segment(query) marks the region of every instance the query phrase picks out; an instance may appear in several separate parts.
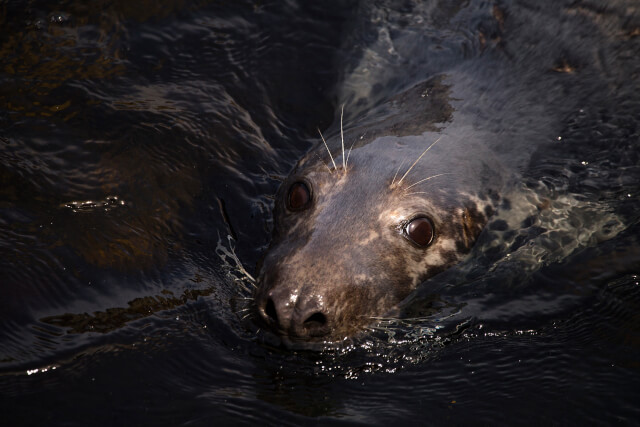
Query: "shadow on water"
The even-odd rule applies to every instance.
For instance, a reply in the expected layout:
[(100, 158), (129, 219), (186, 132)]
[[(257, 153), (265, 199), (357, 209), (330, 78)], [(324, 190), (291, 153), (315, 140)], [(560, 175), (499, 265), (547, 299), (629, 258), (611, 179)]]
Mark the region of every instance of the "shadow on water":
[[(3, 2), (0, 6), (0, 374), (0, 407), (5, 421), (13, 425), (160, 424), (388, 424), (399, 420), (416, 423), (518, 423), (633, 422), (638, 419), (640, 260), (638, 200), (640, 176), (638, 72), (640, 53), (640, 9), (621, 0), (602, 6), (590, 2), (379, 2), (374, 5), (347, 3), (174, 1), (156, 2)], [(316, 142), (317, 129), (331, 126), (340, 100), (350, 102), (347, 121), (422, 75), (434, 76), (459, 63), (493, 65), (525, 57), (512, 68), (543, 82), (561, 80), (552, 90), (568, 90), (560, 96), (539, 92), (539, 100), (568, 98), (565, 106), (552, 105), (544, 116), (532, 107), (531, 129), (522, 130), (523, 136), (556, 132), (559, 139), (533, 155), (520, 188), (533, 211), (514, 227), (499, 215), (486, 229), (468, 260), (429, 281), (400, 305), (396, 316), (382, 319), (364, 334), (319, 352), (272, 347), (248, 317), (254, 268), (270, 241), (273, 194), (299, 157)], [(574, 76), (585, 76), (587, 91), (571, 92)], [(515, 131), (504, 120), (486, 121), (509, 136)], [(541, 117), (554, 117), (554, 129), (537, 129)], [(409, 57), (417, 45), (428, 46), (424, 57)], [(529, 20), (543, 23), (534, 29), (524, 24)], [(491, 68), (472, 75), (485, 79)], [(515, 92), (505, 85), (503, 99)], [(384, 80), (388, 86), (366, 86)], [(486, 91), (501, 89), (495, 81)]]

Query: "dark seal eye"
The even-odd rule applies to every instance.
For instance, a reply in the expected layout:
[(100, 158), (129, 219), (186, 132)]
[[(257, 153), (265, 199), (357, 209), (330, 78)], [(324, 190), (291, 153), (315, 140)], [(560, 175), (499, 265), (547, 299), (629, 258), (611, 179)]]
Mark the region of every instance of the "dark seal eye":
[(425, 217), (418, 217), (409, 222), (404, 229), (406, 236), (412, 241), (419, 246), (424, 247), (428, 246), (432, 241), (434, 237), (434, 229), (430, 220)]
[(311, 194), (309, 189), (305, 183), (299, 182), (295, 182), (289, 189), (287, 203), (288, 201), (288, 208), (293, 211), (299, 211), (307, 208), (310, 203), (311, 199)]

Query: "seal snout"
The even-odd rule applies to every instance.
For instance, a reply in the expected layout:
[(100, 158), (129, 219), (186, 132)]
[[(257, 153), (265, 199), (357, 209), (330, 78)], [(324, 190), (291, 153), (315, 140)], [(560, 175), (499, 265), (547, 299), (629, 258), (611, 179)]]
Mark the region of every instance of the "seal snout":
[(262, 318), (267, 324), (292, 338), (301, 339), (310, 339), (328, 336), (331, 332), (328, 314), (323, 308), (322, 299), (319, 295), (305, 294), (299, 295), (284, 291), (278, 292), (272, 289), (260, 304), (259, 313)]

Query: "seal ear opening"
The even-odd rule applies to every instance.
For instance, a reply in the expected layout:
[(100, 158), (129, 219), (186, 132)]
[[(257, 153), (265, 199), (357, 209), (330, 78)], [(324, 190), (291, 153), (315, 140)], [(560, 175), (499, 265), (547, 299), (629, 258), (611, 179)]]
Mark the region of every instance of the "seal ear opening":
[(471, 250), (478, 236), (482, 230), (485, 222), (484, 217), (475, 210), (469, 209), (467, 206), (462, 213), (462, 220), (463, 230), (462, 235), (464, 248), (467, 252)]

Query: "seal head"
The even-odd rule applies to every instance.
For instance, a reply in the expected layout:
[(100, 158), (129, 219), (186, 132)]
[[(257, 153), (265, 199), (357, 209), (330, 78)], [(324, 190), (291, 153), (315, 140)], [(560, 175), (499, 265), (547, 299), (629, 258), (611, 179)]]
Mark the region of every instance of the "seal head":
[(426, 132), (417, 136), (375, 136), (348, 153), (348, 162), (339, 157), (334, 162), (339, 167), (330, 167), (313, 151), (301, 160), (294, 171), (281, 186), (276, 198), (274, 214), (274, 236), (261, 268), (255, 298), (259, 318), (262, 323), (290, 341), (338, 341), (355, 333), (387, 313), (425, 280), (457, 263), (468, 253), (487, 220), (491, 199), (461, 189), (470, 185), (454, 173), (449, 173), (447, 163), (437, 160), (448, 151), (433, 145), (439, 134)]

